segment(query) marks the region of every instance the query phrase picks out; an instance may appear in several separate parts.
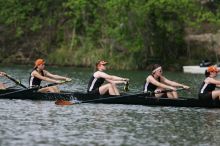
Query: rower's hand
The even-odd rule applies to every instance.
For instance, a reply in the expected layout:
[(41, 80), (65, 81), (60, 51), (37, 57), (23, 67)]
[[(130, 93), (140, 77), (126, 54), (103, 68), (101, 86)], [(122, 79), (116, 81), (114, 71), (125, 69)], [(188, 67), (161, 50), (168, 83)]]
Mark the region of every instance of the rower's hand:
[(127, 78), (123, 78), (123, 82), (124, 81), (128, 82), (130, 80)]
[(129, 91), (129, 82), (128, 81), (124, 81), (125, 86), (124, 87), (124, 91), (127, 91), (125, 92)]
[(65, 82), (67, 81), (58, 80), (57, 79), (55, 83), (60, 84), (64, 83)]
[(177, 88), (170, 86), (169, 89), (173, 91), (176, 91), (177, 89)]
[(185, 88), (183, 89), (189, 89), (190, 87), (185, 85), (181, 87)]
[(67, 78), (66, 77), (65, 81), (69, 82), (73, 80), (71, 78)]
[(153, 92), (156, 93), (161, 93), (163, 91), (161, 89), (157, 89)]
[(5, 76), (7, 74), (4, 72), (0, 72), (0, 76)]

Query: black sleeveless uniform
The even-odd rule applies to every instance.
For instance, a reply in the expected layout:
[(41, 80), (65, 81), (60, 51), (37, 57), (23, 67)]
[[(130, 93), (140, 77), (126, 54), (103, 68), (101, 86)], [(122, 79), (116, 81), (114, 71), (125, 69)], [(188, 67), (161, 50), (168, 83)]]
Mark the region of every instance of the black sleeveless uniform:
[(94, 75), (90, 78), (88, 85), (87, 92), (93, 94), (99, 94), (100, 95), (99, 91), (99, 87), (104, 83), (105, 79), (103, 78), (95, 78)]
[(199, 96), (199, 99), (206, 100), (212, 100), (212, 91), (215, 90), (216, 86), (216, 84), (208, 84), (204, 82), (203, 82), (200, 88), (198, 96)]
[[(31, 72), (29, 80), (29, 87), (38, 86), (40, 86), (42, 80), (38, 78), (31, 76), (31, 75), (33, 71), (38, 71), (35, 69)], [(42, 71), (39, 73), (43, 76), (44, 76), (44, 72)]]
[[(145, 81), (143, 91), (146, 92), (152, 92), (153, 94), (150, 96), (155, 96), (155, 94), (153, 92), (157, 89), (157, 86), (151, 83), (147, 82), (146, 83), (146, 79)], [(160, 78), (159, 77), (158, 82), (160, 82)]]
[[(148, 96), (155, 97), (155, 92), (154, 94), (155, 91), (158, 87), (155, 85), (151, 83), (146, 82), (146, 81), (145, 79), (144, 89), (143, 87), (144, 92), (150, 92), (150, 95)], [(160, 98), (168, 98), (167, 94), (165, 93), (164, 92)], [(157, 81), (160, 82), (161, 80), (160, 76)]]

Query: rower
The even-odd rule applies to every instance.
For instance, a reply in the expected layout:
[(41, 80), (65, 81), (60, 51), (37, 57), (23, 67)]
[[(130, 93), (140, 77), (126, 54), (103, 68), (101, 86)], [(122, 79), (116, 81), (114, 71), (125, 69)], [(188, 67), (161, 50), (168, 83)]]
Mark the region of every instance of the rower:
[[(6, 89), (6, 88), (5, 84), (1, 83), (0, 84), (0, 89)], [(2, 77), (6, 75), (6, 73), (4, 72), (0, 72), (0, 76)]]
[[(153, 93), (152, 96), (159, 97), (167, 97), (173, 99), (177, 99), (178, 97), (178, 95), (176, 91), (178, 86), (186, 89), (190, 89), (188, 88), (190, 87), (183, 84), (182, 84), (169, 80), (162, 75), (162, 69), (161, 65), (157, 64), (154, 64), (152, 68), (152, 73), (146, 78), (144, 86), (144, 92), (149, 92)], [(169, 89), (172, 90), (165, 93), (160, 93), (161, 91), (165, 91), (165, 89)], [(156, 93), (158, 94), (155, 94)]]
[[(35, 61), (35, 65), (33, 70), (30, 75), (29, 82), (29, 86), (32, 87), (36, 86), (40, 86), (42, 80), (45, 81), (55, 83), (61, 83), (65, 81), (71, 81), (71, 79), (69, 78), (57, 75), (55, 75), (49, 72), (44, 69), (45, 67), (45, 61), (42, 59), (38, 59)], [(57, 93), (60, 92), (57, 86), (50, 86), (52, 87), (47, 87), (39, 89), (39, 92), (53, 92)]]
[(199, 96), (199, 99), (206, 100), (213, 100), (217, 99), (220, 100), (220, 90), (215, 90), (216, 86), (219, 87), (220, 87), (220, 80), (215, 79), (215, 78), (217, 75), (219, 71), (216, 66), (209, 66), (205, 72), (205, 77), (206, 77), (202, 83), (201, 87), (200, 88), (198, 96)]
[[(106, 69), (107, 62), (105, 61), (98, 61), (96, 64), (96, 70), (93, 74), (89, 81), (88, 86), (87, 92), (93, 94), (102, 95), (106, 94), (113, 95), (120, 95), (118, 88), (117, 89), (116, 84), (122, 84), (122, 83), (126, 84), (129, 80), (128, 78), (124, 78), (113, 75), (110, 75), (104, 72)], [(102, 85), (106, 80), (107, 84)]]

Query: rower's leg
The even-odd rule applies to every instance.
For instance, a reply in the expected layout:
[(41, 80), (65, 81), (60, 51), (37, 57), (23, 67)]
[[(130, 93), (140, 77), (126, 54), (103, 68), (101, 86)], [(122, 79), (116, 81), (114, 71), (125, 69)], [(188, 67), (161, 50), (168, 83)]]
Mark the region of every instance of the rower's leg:
[(54, 93), (60, 93), (60, 91), (58, 87), (57, 86), (53, 86), (49, 88), (52, 88), (50, 90)]
[(99, 88), (99, 93), (102, 95), (106, 93), (107, 92), (109, 92), (110, 95), (116, 95), (115, 91), (110, 83), (103, 85), (100, 87)]
[[(156, 97), (158, 98), (163, 96), (164, 93), (159, 93), (165, 89), (161, 88), (157, 88), (154, 92), (156, 93), (155, 96)], [(166, 93), (165, 92), (165, 94), (166, 94)]]
[(167, 97), (171, 99), (177, 99), (178, 97), (178, 96), (177, 92), (173, 91), (174, 92), (167, 92)]
[(53, 87), (46, 87), (38, 90), (39, 92), (46, 93), (50, 92), (53, 93), (59, 93), (60, 92), (58, 88), (55, 86), (51, 86)]
[(38, 92), (47, 93), (51, 91), (49, 90), (48, 87), (44, 88), (42, 88), (38, 90)]
[(114, 91), (115, 95), (120, 95), (119, 91), (116, 86), (116, 84), (111, 84), (112, 87)]
[(155, 97), (159, 98), (160, 97), (165, 93), (161, 93), (159, 94), (155, 94)]
[(212, 98), (213, 100), (217, 98), (218, 99), (220, 100), (220, 90), (214, 90), (216, 91), (212, 91)]
[(6, 89), (6, 86), (2, 83), (0, 83), (0, 89)]
[(173, 95), (172, 92), (168, 92), (166, 93), (168, 98), (173, 99)]
[(174, 91), (172, 92), (173, 96), (173, 99), (177, 99), (178, 97), (178, 95), (176, 91)]

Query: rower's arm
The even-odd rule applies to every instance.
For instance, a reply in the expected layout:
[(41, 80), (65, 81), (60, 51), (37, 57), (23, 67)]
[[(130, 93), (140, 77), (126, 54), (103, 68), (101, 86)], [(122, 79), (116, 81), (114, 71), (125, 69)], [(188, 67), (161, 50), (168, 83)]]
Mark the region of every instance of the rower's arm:
[(150, 82), (156, 86), (161, 88), (168, 89), (175, 90), (175, 88), (171, 86), (169, 86), (160, 82), (159, 82), (156, 80), (151, 76), (150, 76), (145, 80), (148, 82)]
[(129, 81), (129, 79), (128, 78), (124, 78), (116, 76), (112, 76), (112, 80), (117, 81)]
[(102, 72), (98, 72), (96, 75), (96, 77), (99, 77), (107, 79), (105, 80), (111, 83), (119, 84), (122, 83), (126, 83), (124, 82), (129, 80), (129, 79), (116, 76), (112, 75), (108, 75), (107, 73)]
[(45, 76), (47, 76), (47, 77), (59, 80), (64, 80), (67, 81), (72, 79), (69, 79), (69, 78), (58, 75), (53, 74), (45, 70), (44, 71)]
[(220, 81), (213, 78), (209, 78), (208, 82), (214, 84), (216, 84), (216, 86), (220, 86)]
[(178, 87), (182, 87), (187, 89), (190, 87), (183, 84), (178, 83), (174, 81), (168, 80), (167, 78), (163, 77), (162, 79), (164, 83), (165, 83), (171, 86)]
[(49, 82), (55, 83), (59, 83), (61, 82), (53, 79), (51, 79), (49, 78), (41, 75), (36, 71), (34, 71), (31, 75), (42, 80)]
[(111, 82), (109, 83), (120, 84), (124, 83), (125, 85), (126, 81), (118, 81), (110, 80), (106, 79), (106, 81)]

